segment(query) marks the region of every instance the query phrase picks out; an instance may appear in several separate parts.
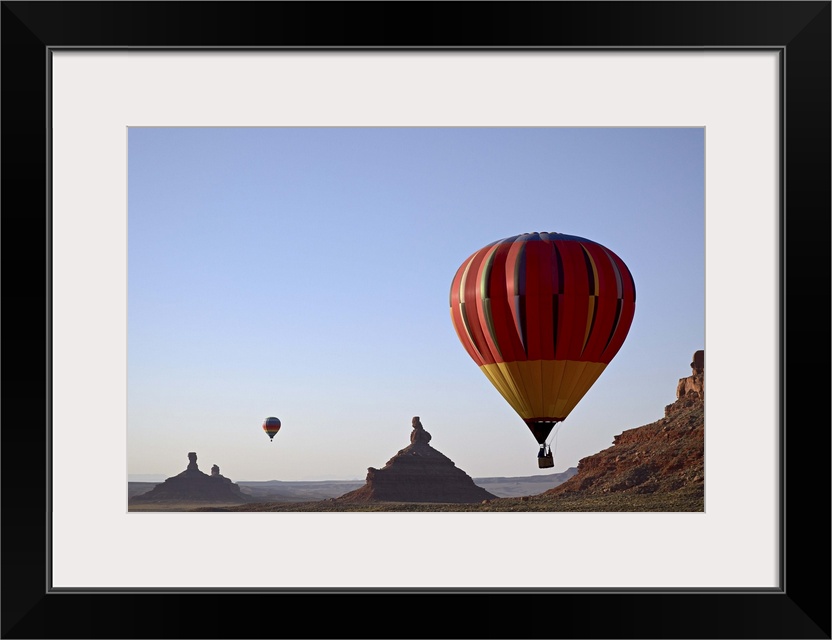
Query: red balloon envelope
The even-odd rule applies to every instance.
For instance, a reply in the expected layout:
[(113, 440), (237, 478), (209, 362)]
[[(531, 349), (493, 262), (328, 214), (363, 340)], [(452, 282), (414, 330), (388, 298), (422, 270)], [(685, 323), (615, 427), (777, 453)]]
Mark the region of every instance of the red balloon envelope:
[(262, 427), (265, 432), (269, 435), (271, 441), (276, 433), (280, 430), (281, 426), (281, 422), (278, 418), (274, 417), (269, 417), (264, 420)]
[(565, 419), (598, 378), (622, 346), (632, 322), (635, 309), (635, 284), (628, 267), (614, 252), (595, 241), (565, 234), (540, 232), (514, 236), (494, 242), (473, 253), (459, 268), (452, 282), (450, 294), (450, 314), (456, 333), (471, 358), (528, 426), (538, 443), (543, 444), (555, 425)]

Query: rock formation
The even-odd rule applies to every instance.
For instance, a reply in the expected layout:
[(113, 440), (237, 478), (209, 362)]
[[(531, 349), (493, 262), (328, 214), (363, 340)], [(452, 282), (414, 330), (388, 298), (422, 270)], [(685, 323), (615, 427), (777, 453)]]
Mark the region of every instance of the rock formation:
[(470, 476), (455, 466), (454, 462), (429, 445), (431, 434), (425, 430), (418, 416), (412, 418), (410, 440), (411, 444), (400, 451), (380, 469), (369, 467), (365, 485), (338, 498), (338, 502), (414, 502), (447, 503), (476, 503), (498, 497), (476, 485)]
[(545, 495), (554, 496), (579, 493), (584, 496), (622, 492), (638, 493), (679, 492), (704, 497), (704, 351), (697, 351), (691, 364), (694, 373), (689, 377), (681, 379), (677, 387), (677, 400), (665, 408), (665, 417), (653, 423), (627, 430), (615, 436), (613, 446), (579, 461), (577, 474), (562, 484), (546, 492)]
[(186, 470), (175, 476), (167, 478), (164, 482), (157, 485), (150, 491), (130, 498), (129, 503), (141, 503), (200, 502), (229, 504), (234, 503), (244, 503), (250, 501), (249, 497), (242, 493), (240, 487), (224, 476), (220, 475), (218, 465), (213, 465), (210, 476), (199, 470), (197, 463), (197, 456), (195, 452), (188, 453), (189, 463)]
[(673, 412), (692, 406), (699, 401), (704, 401), (705, 392), (704, 387), (704, 350), (697, 350), (693, 356), (693, 360), (690, 364), (692, 371), (692, 375), (679, 380), (677, 387), (676, 393), (677, 401), (665, 407), (665, 417), (669, 416)]
[(412, 428), (413, 430), (410, 435), (410, 440), (411, 444), (421, 443), (428, 444), (431, 439), (431, 435), (426, 431), (421, 423), (420, 418), (417, 416), (412, 418)]

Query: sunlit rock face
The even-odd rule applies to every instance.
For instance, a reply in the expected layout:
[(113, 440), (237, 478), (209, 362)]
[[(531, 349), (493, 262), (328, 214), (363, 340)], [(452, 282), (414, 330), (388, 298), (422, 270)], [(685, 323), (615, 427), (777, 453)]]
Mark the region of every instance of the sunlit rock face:
[(218, 465), (213, 465), (211, 476), (199, 470), (197, 463), (197, 455), (194, 451), (188, 454), (189, 463), (185, 470), (177, 475), (169, 478), (146, 493), (135, 496), (130, 499), (129, 503), (199, 502), (224, 503), (243, 503), (249, 501), (248, 497), (242, 493), (240, 487), (224, 476), (220, 475)]
[(677, 385), (676, 396), (676, 401), (665, 407), (665, 415), (666, 417), (682, 409), (692, 407), (698, 402), (704, 402), (705, 391), (704, 370), (704, 350), (699, 350), (694, 353), (692, 362), (690, 364), (692, 371), (691, 376), (680, 379)]
[(423, 428), (419, 417), (414, 417), (411, 424), (410, 445), (401, 450), (380, 469), (369, 467), (365, 486), (339, 497), (338, 501), (367, 502), (421, 502), (444, 503), (474, 503), (496, 498), (493, 494), (478, 486), (468, 474), (456, 467), (454, 462), (429, 445), (432, 435)]

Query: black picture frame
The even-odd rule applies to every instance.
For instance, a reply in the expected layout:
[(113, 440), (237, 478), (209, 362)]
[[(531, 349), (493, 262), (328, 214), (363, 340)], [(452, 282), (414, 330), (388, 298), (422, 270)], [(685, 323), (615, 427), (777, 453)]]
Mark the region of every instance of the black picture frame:
[[(830, 638), (830, 305), (830, 1), (661, 2), (3, 2), (2, 7), (2, 194), (2, 500), (2, 638), (10, 638), (660, 638)], [(452, 49), (602, 48), (609, 50), (778, 50), (781, 70), (782, 284), (781, 335), (782, 554), (779, 590), (577, 591), (557, 594), (539, 590), (469, 591), (399, 590), (284, 593), (223, 591), (55, 593), (49, 589), (49, 488), (52, 481), (48, 451), (50, 381), (49, 251), (50, 169), (49, 124), (50, 51), (66, 47), (96, 49), (155, 48), (211, 49), (215, 48)], [(737, 473), (754, 473), (754, 460), (737, 460)], [(736, 403), (754, 403), (755, 398), (737, 397)]]

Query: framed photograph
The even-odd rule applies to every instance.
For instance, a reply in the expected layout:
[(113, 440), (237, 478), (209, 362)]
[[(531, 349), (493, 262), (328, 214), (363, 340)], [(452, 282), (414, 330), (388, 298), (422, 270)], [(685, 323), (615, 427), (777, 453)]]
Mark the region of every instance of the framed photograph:
[[(830, 638), (828, 373), (818, 372), (817, 353), (829, 353), (830, 123), (830, 2), (297, 3), (293, 2), (2, 2), (4, 338), (2, 632), (4, 638), (131, 637), (389, 637)], [(501, 228), (494, 203), (500, 178), (514, 182), (527, 208), (551, 198), (551, 207), (582, 207), (599, 231), (629, 222), (630, 253), (662, 252), (683, 277), (685, 259), (672, 235), (688, 233), (705, 247), (688, 275), (705, 286), (666, 286), (666, 318), (704, 318), (703, 335), (708, 358), (704, 511), (650, 513), (129, 513), (125, 485), (140, 460), (169, 455), (127, 423), (155, 419), (141, 398), (154, 394), (168, 403), (169, 431), (191, 419), (203, 428), (238, 418), (218, 399), (229, 384), (253, 396), (252, 364), (218, 350), (211, 358), (238, 375), (211, 381), (203, 345), (229, 343), (188, 315), (246, 313), (244, 291), (264, 286), (234, 274), (234, 261), (297, 276), (324, 277), (297, 264), (316, 245), (331, 258), (340, 236), (356, 281), (368, 248), (357, 245), (376, 228), (397, 228), (390, 259), (415, 260), (428, 237), (448, 235), (435, 192), (493, 216), (460, 262)], [(650, 184), (654, 206), (685, 213), (690, 225), (662, 229), (663, 220), (622, 207), (621, 219), (603, 219), (591, 210), (600, 200), (568, 201), (551, 171), (504, 159), (547, 146), (569, 148), (569, 164), (590, 176), (585, 186), (615, 199)], [(315, 351), (292, 394), (325, 373), (345, 426), (372, 419), (349, 395), (369, 366), (323, 369)], [(311, 248), (283, 252), (233, 224), (263, 207), (253, 185), (271, 184), (271, 196), (305, 204), (282, 209), (284, 226), (262, 228)], [(628, 365), (631, 385), (650, 386), (663, 366), (643, 353), (670, 349), (673, 337), (641, 335)], [(385, 396), (403, 418), (400, 440), (420, 409), (396, 393), (408, 366), (422, 366), (412, 350), (391, 359)], [(693, 213), (682, 206), (682, 136), (689, 134), (701, 192)], [(650, 172), (613, 160), (598, 136), (615, 136), (619, 146), (655, 149)], [(201, 294), (174, 287), (156, 296), (176, 268), (180, 284), (212, 272)], [(280, 330), (308, 338), (313, 318), (302, 311), (313, 295)], [(202, 413), (176, 412), (182, 397), (199, 398)], [(257, 324), (234, 348), (257, 352)], [(195, 364), (168, 375), (174, 349)], [(407, 305), (411, 297), (381, 293), (378, 306)], [(410, 203), (384, 216), (379, 211), (403, 192)], [(368, 619), (368, 605), (406, 627)], [(366, 467), (394, 454), (397, 444), (374, 452)], [(496, 170), (488, 164), (488, 149), (506, 155)], [(306, 607), (326, 607), (333, 615), (307, 618)], [(516, 213), (505, 228), (539, 221)], [(283, 353), (273, 349), (260, 352), (271, 367)], [(447, 392), (453, 372), (435, 373)], [(616, 403), (628, 415), (623, 382)], [(216, 441), (231, 461), (235, 444)], [(233, 190), (216, 188), (233, 171)], [(493, 620), (493, 606), (516, 612)], [(383, 400), (372, 410), (389, 423)], [(366, 331), (381, 338), (382, 325), (369, 323)], [(343, 364), (351, 341), (341, 337)], [(169, 331), (167, 343), (147, 339)]]

